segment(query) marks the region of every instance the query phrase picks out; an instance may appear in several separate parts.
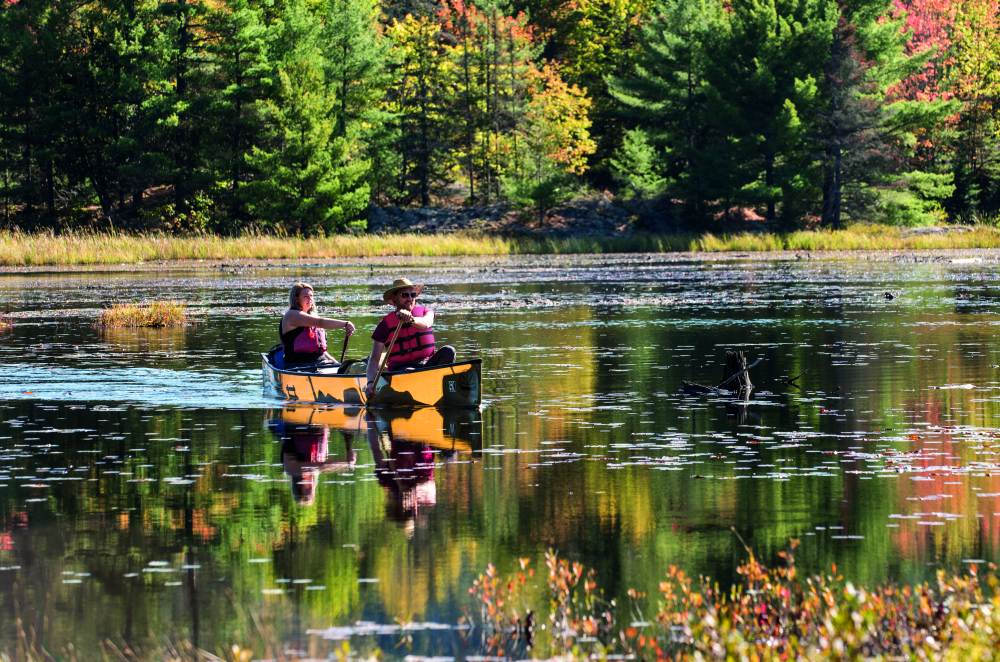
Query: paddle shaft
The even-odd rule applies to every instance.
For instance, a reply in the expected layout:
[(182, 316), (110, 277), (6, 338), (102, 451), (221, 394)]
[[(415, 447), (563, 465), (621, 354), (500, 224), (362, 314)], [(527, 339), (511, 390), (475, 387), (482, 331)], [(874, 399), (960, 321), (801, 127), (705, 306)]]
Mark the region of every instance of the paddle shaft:
[(377, 388), (377, 383), (383, 372), (395, 342), (403, 325), (400, 321), (396, 326), (386, 350), (378, 368), (376, 375), (372, 383), (372, 396), (374, 397), (375, 393), (374, 389)]
[(345, 332), (345, 337), (343, 342), (342, 351), (339, 361), (342, 364), (346, 355), (346, 352), (351, 334)]

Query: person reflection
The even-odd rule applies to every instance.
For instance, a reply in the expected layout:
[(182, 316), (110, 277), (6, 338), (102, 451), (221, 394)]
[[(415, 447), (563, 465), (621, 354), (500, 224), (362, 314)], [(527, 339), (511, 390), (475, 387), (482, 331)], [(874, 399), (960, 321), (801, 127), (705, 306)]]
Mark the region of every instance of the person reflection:
[(380, 484), (385, 488), (389, 498), (386, 506), (388, 517), (402, 524), (407, 537), (411, 537), (419, 521), (423, 521), (421, 509), (436, 504), (436, 484), (434, 478), (434, 453), (430, 445), (399, 440), (393, 437), (390, 419), (369, 414), (368, 419), (368, 439), (375, 463), (375, 474)]
[(284, 471), (290, 477), (292, 494), (299, 505), (311, 505), (315, 500), (320, 473), (352, 470), (355, 464), (356, 457), (351, 445), (349, 436), (345, 435), (345, 444), (344, 459), (334, 460), (329, 458), (329, 428), (325, 426), (293, 424), (279, 419), (270, 421), (270, 427), (281, 442), (281, 455)]

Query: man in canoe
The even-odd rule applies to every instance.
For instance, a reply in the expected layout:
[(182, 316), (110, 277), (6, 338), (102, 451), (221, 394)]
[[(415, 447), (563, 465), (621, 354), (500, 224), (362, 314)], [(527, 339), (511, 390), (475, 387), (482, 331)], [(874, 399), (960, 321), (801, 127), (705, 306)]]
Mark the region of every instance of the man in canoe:
[(387, 370), (393, 372), (421, 367), (450, 364), (455, 362), (456, 352), (452, 346), (444, 346), (436, 350), (433, 332), (434, 312), (429, 308), (418, 305), (416, 300), (423, 290), (423, 285), (413, 283), (405, 278), (399, 278), (383, 293), (383, 300), (396, 308), (380, 321), (372, 335), (373, 347), (368, 361), (366, 394), (369, 399), (374, 394), (376, 377), (381, 359), (385, 351), (389, 353), (386, 365)]

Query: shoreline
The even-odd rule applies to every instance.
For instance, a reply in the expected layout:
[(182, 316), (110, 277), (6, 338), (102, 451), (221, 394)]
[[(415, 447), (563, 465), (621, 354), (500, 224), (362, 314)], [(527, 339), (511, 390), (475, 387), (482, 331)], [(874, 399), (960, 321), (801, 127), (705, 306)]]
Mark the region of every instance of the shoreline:
[(910, 256), (969, 251), (1000, 251), (1000, 228), (985, 226), (955, 226), (913, 229), (859, 224), (843, 230), (818, 230), (777, 233), (745, 230), (730, 234), (694, 233), (651, 234), (631, 233), (578, 234), (570, 236), (537, 234), (524, 236), (488, 235), (462, 231), (433, 233), (335, 235), (326, 237), (282, 237), (274, 235), (249, 235), (230, 237), (211, 235), (184, 236), (78, 232), (61, 235), (0, 230), (0, 273), (33, 273), (83, 270), (96, 271), (201, 268), (225, 268), (244, 269), (250, 266), (313, 263), (318, 265), (417, 262), (445, 259), (493, 259), (504, 256), (531, 255), (587, 255), (656, 254), (688, 259), (698, 256), (768, 255), (777, 260), (786, 255), (815, 258), (831, 255), (845, 256), (902, 255)]
[(428, 267), (446, 260), (451, 264), (485, 265), (498, 261), (536, 261), (556, 263), (618, 260), (655, 261), (669, 263), (762, 260), (778, 262), (812, 260), (850, 260), (876, 262), (903, 261), (915, 263), (949, 262), (954, 263), (983, 262), (1000, 263), (1000, 248), (935, 248), (898, 250), (880, 249), (874, 250), (846, 249), (840, 250), (710, 251), (634, 252), (596, 253), (529, 253), (494, 255), (448, 255), (444, 256), (396, 255), (360, 257), (242, 258), (184, 258), (127, 263), (54, 264), (24, 266), (14, 265), (0, 265), (0, 275), (54, 275), (70, 273), (110, 273), (171, 271), (176, 272), (209, 270), (232, 273), (255, 270), (301, 269), (368, 266), (405, 266)]

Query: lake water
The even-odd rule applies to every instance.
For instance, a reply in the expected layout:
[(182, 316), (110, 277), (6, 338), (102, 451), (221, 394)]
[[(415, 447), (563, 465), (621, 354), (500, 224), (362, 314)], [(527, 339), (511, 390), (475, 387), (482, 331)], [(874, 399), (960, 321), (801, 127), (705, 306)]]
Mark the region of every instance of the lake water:
[[(523, 557), (539, 568), (548, 549), (595, 568), (607, 593), (622, 598), (630, 587), (654, 593), (669, 564), (730, 581), (747, 545), (766, 560), (797, 537), (799, 563), (809, 571), (836, 567), (857, 582), (917, 581), (976, 560), (997, 561), (1000, 548), (1000, 280), (995, 253), (906, 258), (600, 256), (253, 266), (96, 273), (0, 274), (0, 298), (16, 324), (0, 342), (0, 655), (24, 635), (50, 652), (95, 651), (105, 640), (147, 651), (180, 640), (214, 652), (239, 643), (260, 656), (327, 656), (348, 636), (357, 651), (379, 646), (391, 656), (476, 654), (478, 638), (458, 623), (470, 607), (467, 589), (489, 562), (509, 573)], [(352, 318), (359, 328), (347, 355), (366, 355), (384, 286), (400, 274), (428, 284), (422, 301), (437, 310), (437, 339), (484, 360), (483, 411), (369, 417), (356, 411), (284, 405), (262, 395), (259, 352), (273, 345), (290, 283), (303, 278), (315, 285), (322, 314)], [(101, 332), (93, 323), (101, 306), (153, 298), (185, 301), (196, 321), (184, 329)], [(756, 389), (747, 403), (730, 397), (685, 395), (680, 382), (718, 383), (728, 348), (762, 361), (750, 371)], [(342, 333), (331, 332), (331, 345), (339, 355)]]

